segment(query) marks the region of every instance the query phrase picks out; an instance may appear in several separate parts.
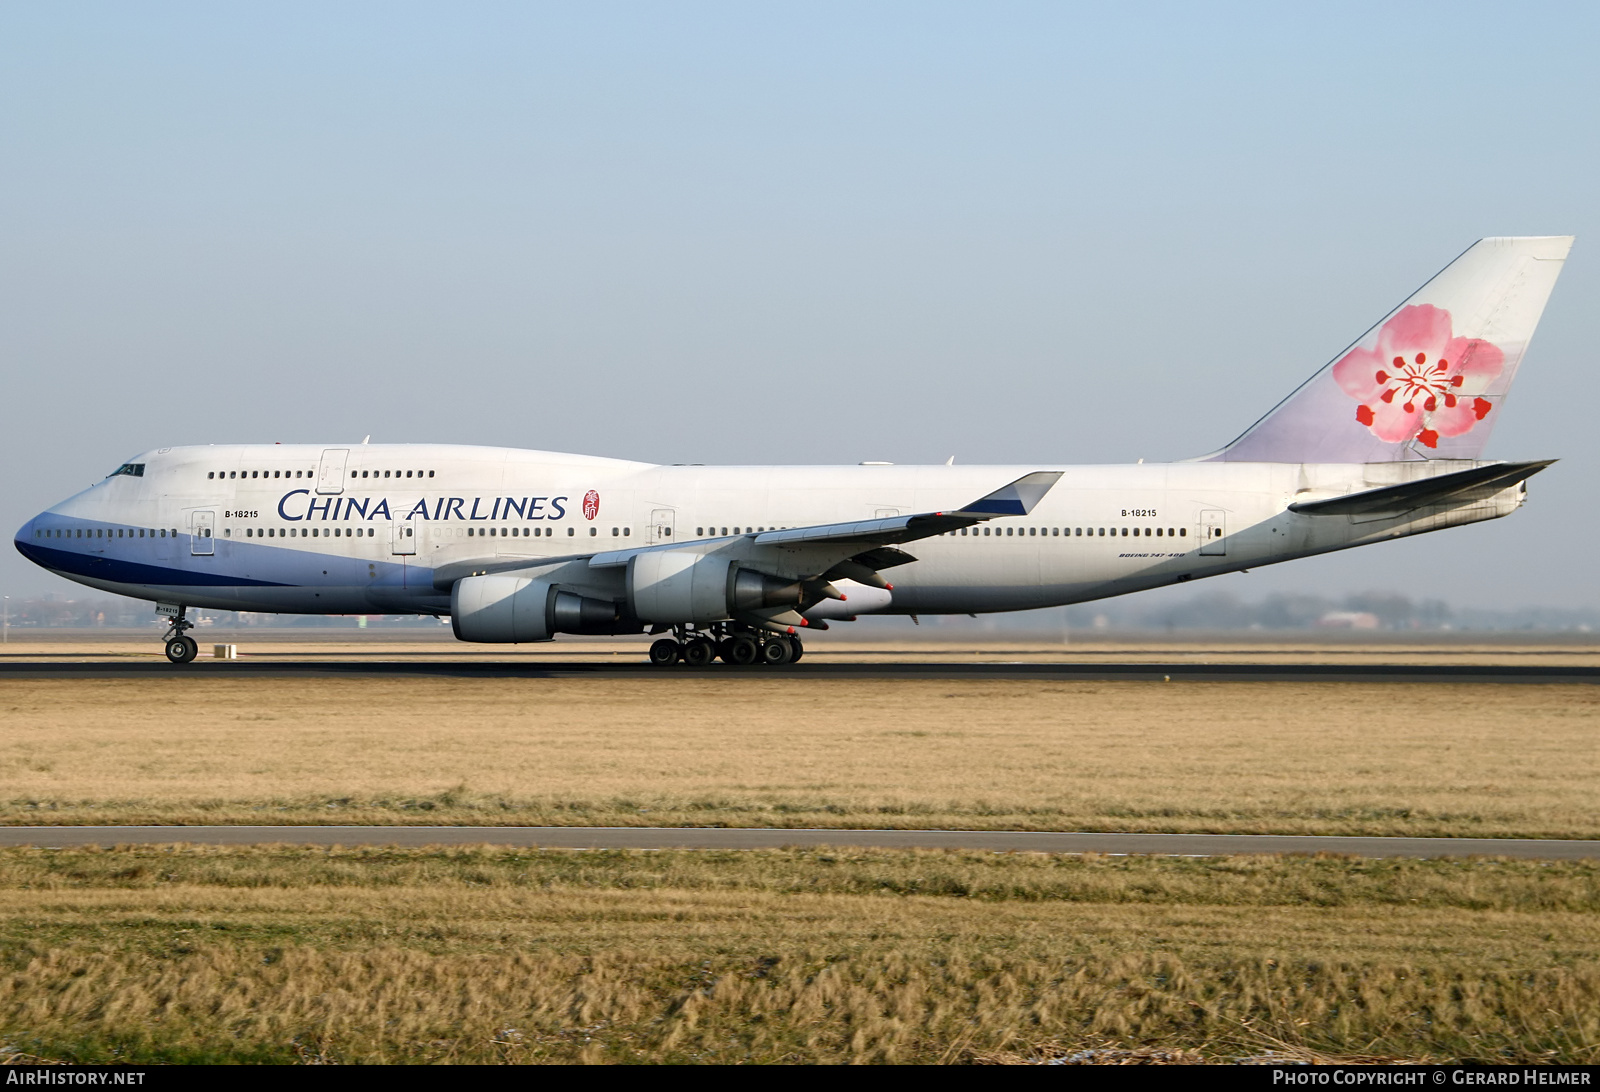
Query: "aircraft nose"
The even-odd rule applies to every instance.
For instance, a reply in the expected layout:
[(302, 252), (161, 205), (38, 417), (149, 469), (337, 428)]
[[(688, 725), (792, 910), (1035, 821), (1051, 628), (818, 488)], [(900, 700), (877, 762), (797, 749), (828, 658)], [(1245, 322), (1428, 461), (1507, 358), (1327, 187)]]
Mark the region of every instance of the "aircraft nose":
[(14, 537), (14, 547), (25, 556), (29, 555), (28, 547), (33, 540), (39, 521), (40, 517), (36, 516), (20, 527)]
[(55, 514), (54, 510), (46, 510), (37, 514), (19, 528), (14, 535), (14, 546), (26, 555), (32, 550), (43, 546), (42, 539), (48, 536), (50, 528), (56, 524)]

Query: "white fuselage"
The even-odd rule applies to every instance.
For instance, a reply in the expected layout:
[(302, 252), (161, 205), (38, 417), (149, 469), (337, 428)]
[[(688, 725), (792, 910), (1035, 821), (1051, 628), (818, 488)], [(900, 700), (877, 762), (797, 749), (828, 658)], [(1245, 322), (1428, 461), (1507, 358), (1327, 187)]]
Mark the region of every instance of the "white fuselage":
[(821, 466), (749, 467), (664, 466), (528, 450), (435, 445), (171, 447), (140, 456), (130, 467), (32, 519), (15, 537), (19, 550), (40, 564), (82, 584), (152, 601), (213, 608), (292, 613), (449, 613), (449, 585), (435, 579), (447, 566), (570, 558), (646, 544), (685, 543), (761, 531), (950, 510), (1028, 472), (1059, 469), (1064, 475), (1029, 515), (997, 518), (965, 530), (905, 544), (916, 560), (890, 570), (894, 591), (870, 604), (877, 612), (972, 613), (1031, 609), (1095, 599), (1508, 514), (1523, 500), (1520, 485), (1468, 506), (1376, 518), (1307, 516), (1288, 510), (1292, 502), (1335, 496), (1476, 465), (1460, 461), (1323, 464), (1212, 462), (1095, 466)]

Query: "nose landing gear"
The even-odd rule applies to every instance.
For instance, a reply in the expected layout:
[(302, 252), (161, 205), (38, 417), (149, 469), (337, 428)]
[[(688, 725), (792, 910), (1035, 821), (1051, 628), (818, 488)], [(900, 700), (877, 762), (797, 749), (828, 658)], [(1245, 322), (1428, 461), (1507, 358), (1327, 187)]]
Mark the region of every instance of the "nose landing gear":
[(198, 655), (198, 643), (185, 632), (195, 624), (186, 619), (184, 606), (179, 606), (172, 617), (170, 627), (164, 639), (164, 652), (170, 662), (178, 665), (191, 663)]

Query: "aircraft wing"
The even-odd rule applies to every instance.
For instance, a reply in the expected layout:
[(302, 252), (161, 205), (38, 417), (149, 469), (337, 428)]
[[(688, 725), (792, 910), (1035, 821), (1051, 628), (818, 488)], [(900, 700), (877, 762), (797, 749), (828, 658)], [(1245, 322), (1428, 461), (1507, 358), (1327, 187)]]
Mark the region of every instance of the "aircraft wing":
[[(1059, 471), (1032, 472), (956, 510), (909, 515), (752, 533), (723, 539), (698, 540), (695, 545), (745, 539), (756, 547), (804, 546), (827, 544), (859, 545), (861, 550), (931, 537), (1001, 516), (1027, 516), (1062, 475)], [(623, 565), (636, 554), (649, 550), (684, 548), (682, 543), (677, 543), (597, 553), (590, 560), (591, 566)]]
[(815, 560), (805, 567), (816, 570), (813, 576), (834, 575), (887, 586), (874, 572), (917, 560), (893, 545), (935, 536), (998, 517), (1028, 515), (1063, 474), (1058, 471), (1032, 472), (955, 510), (839, 523), (644, 546), (548, 558), (497, 558), (454, 562), (435, 569), (434, 586), (445, 590), (462, 577), (490, 573), (550, 571), (583, 561), (592, 569), (625, 567), (630, 559), (643, 553), (691, 548), (707, 553), (724, 550), (758, 564), (763, 554), (794, 556), (802, 553)]
[(1425, 506), (1457, 506), (1485, 499), (1528, 478), (1552, 464), (1555, 460), (1510, 463), (1496, 463), (1395, 485), (1366, 490), (1331, 498), (1291, 504), (1289, 510), (1299, 513), (1317, 515), (1354, 515), (1385, 511), (1402, 512)]
[(763, 532), (754, 536), (755, 544), (761, 546), (848, 540), (891, 544), (935, 536), (1000, 516), (1028, 515), (1063, 473), (1055, 470), (1028, 474), (1005, 486), (956, 510)]

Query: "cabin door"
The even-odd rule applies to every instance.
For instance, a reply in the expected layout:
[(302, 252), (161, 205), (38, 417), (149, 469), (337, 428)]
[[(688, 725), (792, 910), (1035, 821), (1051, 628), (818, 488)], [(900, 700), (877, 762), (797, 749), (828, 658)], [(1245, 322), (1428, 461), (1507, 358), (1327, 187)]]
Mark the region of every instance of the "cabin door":
[(1207, 510), (1200, 513), (1200, 531), (1201, 543), (1200, 554), (1210, 556), (1226, 556), (1225, 512), (1218, 510)]
[(416, 551), (415, 526), (413, 520), (396, 521), (391, 524), (392, 532), (392, 554), (397, 555), (414, 555)]
[(214, 555), (214, 528), (215, 522), (214, 509), (192, 510), (189, 514), (189, 527), (191, 556), (205, 556)]
[(675, 510), (668, 508), (652, 509), (650, 516), (650, 522), (647, 539), (649, 544), (671, 543), (674, 539)]
[(343, 493), (348, 449), (326, 449), (322, 454), (318, 475), (318, 479), (316, 492), (320, 495), (334, 495)]

